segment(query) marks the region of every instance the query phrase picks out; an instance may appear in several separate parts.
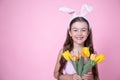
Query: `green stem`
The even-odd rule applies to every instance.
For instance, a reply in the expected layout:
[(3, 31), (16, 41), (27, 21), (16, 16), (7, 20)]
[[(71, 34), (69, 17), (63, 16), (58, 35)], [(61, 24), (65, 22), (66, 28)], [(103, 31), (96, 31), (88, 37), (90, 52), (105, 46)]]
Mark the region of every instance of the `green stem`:
[(82, 73), (82, 75), (83, 77), (83, 74), (87, 74), (90, 69), (92, 69), (92, 68), (95, 64), (95, 62), (91, 60), (89, 60), (84, 66)]
[(77, 66), (76, 61), (71, 60), (72, 63), (74, 68), (76, 71), (77, 73)]
[(84, 58), (81, 56), (78, 62), (78, 75), (82, 77), (82, 72), (84, 64)]

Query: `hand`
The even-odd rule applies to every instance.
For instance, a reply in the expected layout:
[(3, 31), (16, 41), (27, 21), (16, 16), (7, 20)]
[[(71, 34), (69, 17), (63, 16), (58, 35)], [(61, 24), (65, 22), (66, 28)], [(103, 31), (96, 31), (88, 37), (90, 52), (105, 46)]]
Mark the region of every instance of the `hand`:
[(72, 75), (72, 80), (82, 80), (82, 79), (79, 75), (75, 74)]
[(83, 75), (82, 79), (85, 80), (94, 80), (92, 72), (88, 72), (88, 73)]

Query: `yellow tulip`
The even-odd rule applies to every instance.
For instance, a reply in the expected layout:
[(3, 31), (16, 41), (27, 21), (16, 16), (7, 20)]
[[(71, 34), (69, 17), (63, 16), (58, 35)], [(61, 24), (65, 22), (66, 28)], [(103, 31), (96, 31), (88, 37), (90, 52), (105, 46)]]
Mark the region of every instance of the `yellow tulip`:
[(106, 57), (102, 54), (101, 54), (97, 56), (94, 61), (98, 64), (98, 63), (102, 62), (105, 58)]
[(87, 58), (90, 56), (89, 48), (87, 47), (83, 47), (82, 50), (83, 54), (84, 53)]
[(71, 60), (75, 61), (79, 58), (75, 55), (72, 55), (71, 58)]
[(104, 55), (101, 55), (101, 58), (97, 61), (97, 65), (98, 64), (104, 60), (105, 59)]
[(87, 58), (88, 58), (84, 52), (82, 52), (80, 53), (82, 57)]
[(64, 52), (63, 51), (62, 56), (68, 61), (69, 61), (71, 57), (70, 52), (68, 50)]

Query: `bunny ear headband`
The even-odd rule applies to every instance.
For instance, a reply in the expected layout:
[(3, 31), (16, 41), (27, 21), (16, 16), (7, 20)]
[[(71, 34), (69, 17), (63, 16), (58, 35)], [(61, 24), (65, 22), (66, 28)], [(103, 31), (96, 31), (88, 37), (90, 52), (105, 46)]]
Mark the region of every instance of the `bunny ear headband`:
[[(77, 17), (86, 17), (86, 15), (90, 13), (92, 10), (93, 12), (93, 10), (92, 6), (90, 6), (86, 4), (82, 5), (82, 6), (79, 14), (76, 13), (75, 10), (71, 9), (72, 8), (63, 7), (59, 8), (59, 12), (60, 11), (73, 15), (72, 16), (69, 23), (72, 22), (70, 21)], [(68, 26), (68, 28), (69, 28), (69, 27)]]

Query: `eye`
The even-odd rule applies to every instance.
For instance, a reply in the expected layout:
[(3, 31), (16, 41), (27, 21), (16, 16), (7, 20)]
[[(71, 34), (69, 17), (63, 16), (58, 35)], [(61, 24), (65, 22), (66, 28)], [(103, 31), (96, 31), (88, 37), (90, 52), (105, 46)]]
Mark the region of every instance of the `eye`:
[(79, 31), (77, 29), (73, 29), (74, 33), (75, 32)]
[(84, 28), (82, 31), (86, 31)]
[(87, 31), (87, 29), (82, 29), (83, 32)]

